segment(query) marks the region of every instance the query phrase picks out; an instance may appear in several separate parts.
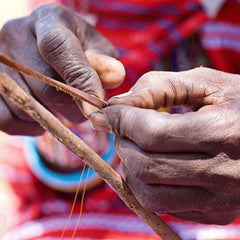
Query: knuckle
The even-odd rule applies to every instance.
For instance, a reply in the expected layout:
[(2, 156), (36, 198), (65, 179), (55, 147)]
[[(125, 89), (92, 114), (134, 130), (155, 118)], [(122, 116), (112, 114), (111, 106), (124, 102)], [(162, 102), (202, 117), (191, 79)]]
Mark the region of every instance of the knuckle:
[(140, 108), (147, 109), (157, 109), (160, 107), (155, 99), (155, 94), (153, 89), (154, 87), (149, 85), (147, 86), (137, 86), (139, 87), (135, 90), (133, 87), (134, 93), (130, 99), (132, 105)]
[(199, 66), (201, 67), (196, 67), (191, 70), (194, 72), (202, 72), (207, 70), (209, 68), (203, 67)]
[(176, 74), (172, 72), (167, 72), (151, 71), (145, 74), (138, 80), (138, 84), (140, 84), (149, 89), (149, 86), (153, 88), (158, 87), (159, 87), (159, 84), (164, 84), (169, 85), (170, 79)]
[[(28, 32), (30, 26), (29, 23), (29, 18), (27, 17), (23, 17), (21, 18), (13, 19), (6, 22), (2, 28), (0, 34), (1, 47), (5, 45), (8, 50), (16, 51), (16, 49), (23, 47), (24, 41), (25, 40), (31, 36), (27, 35), (29, 34), (29, 30)], [(12, 48), (8, 47), (11, 46)]]
[(5, 34), (12, 30), (13, 27), (15, 27), (16, 21), (16, 19), (12, 20), (10, 20), (5, 23), (1, 31), (3, 35), (4, 34)]
[(67, 25), (70, 29), (74, 28), (75, 24), (75, 15), (63, 5), (56, 3), (53, 4), (45, 5), (39, 7), (32, 12), (30, 16), (31, 21), (33, 25), (40, 23), (42, 24), (40, 25), (47, 25), (60, 24)]
[(30, 30), (29, 19), (28, 17), (22, 17), (24, 18), (19, 18), (8, 21), (3, 27), (0, 31), (0, 50), (9, 55), (16, 56), (18, 55), (18, 51), (20, 53), (27, 49), (26, 42), (27, 42), (32, 45), (32, 38)]
[(62, 5), (58, 3), (54, 3), (52, 4), (44, 5), (37, 8), (32, 12), (31, 16), (35, 18), (35, 17), (40, 18), (42, 18), (42, 16), (49, 13), (60, 14), (64, 12), (65, 10), (66, 12), (66, 8)]
[(196, 67), (190, 70), (186, 71), (186, 73), (189, 73), (194, 76), (199, 76), (203, 75), (207, 77), (212, 75), (213, 73), (215, 74), (219, 71), (211, 69), (207, 67), (199, 66), (201, 67)]
[(201, 66), (200, 67), (196, 67), (190, 70), (189, 71), (196, 74), (198, 73), (202, 73), (208, 71), (209, 69), (209, 68)]
[(46, 5), (46, 8), (50, 10), (51, 11), (56, 12), (60, 12), (61, 13), (67, 9), (62, 5), (58, 3), (54, 3), (52, 4)]
[(149, 72), (148, 72), (143, 75), (142, 76), (139, 80), (138, 83), (142, 83), (145, 84), (147, 80), (147, 83), (151, 85), (151, 84), (155, 85), (157, 80), (157, 72), (155, 71), (151, 71)]
[(19, 22), (20, 23), (22, 19), (20, 18), (17, 19), (15, 19), (7, 21), (4, 25), (1, 30), (1, 36), (5, 37), (7, 36), (11, 36), (11, 38), (16, 34), (11, 34), (14, 33), (19, 26)]
[(139, 91), (133, 94), (130, 99), (132, 107), (133, 106), (143, 108), (145, 107), (145, 102), (146, 104), (144, 92), (142, 89), (141, 91)]

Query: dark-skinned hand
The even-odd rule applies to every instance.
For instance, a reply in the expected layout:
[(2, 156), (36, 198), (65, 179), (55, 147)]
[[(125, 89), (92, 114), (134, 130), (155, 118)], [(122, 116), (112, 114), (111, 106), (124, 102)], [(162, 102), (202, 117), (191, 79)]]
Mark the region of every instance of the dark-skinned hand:
[[(80, 16), (60, 5), (55, 4), (53, 5), (46, 5), (39, 8), (26, 17), (9, 21), (4, 26), (0, 34), (0, 50), (11, 57), (25, 65), (43, 74), (64, 82), (70, 85), (100, 98), (104, 98), (104, 88), (112, 88), (118, 86), (123, 80), (125, 75), (124, 66), (116, 59), (116, 52), (111, 43), (100, 35), (99, 33)], [(88, 115), (94, 110), (88, 104), (79, 102), (75, 103), (71, 97), (54, 89), (46, 84), (25, 75), (18, 73), (11, 69), (0, 64), (0, 68), (12, 77), (23, 89), (31, 94), (50, 110), (54, 114), (63, 116), (72, 122), (79, 123), (86, 119), (82, 115)], [(5, 98), (0, 96), (0, 130), (10, 134), (23, 135), (38, 135), (43, 133), (43, 129), (28, 116), (17, 108)], [(79, 110), (79, 106), (83, 113)]]
[[(177, 73), (165, 72), (150, 72), (142, 76), (131, 90), (122, 96), (114, 97), (110, 101), (113, 105), (97, 113), (91, 114), (91, 119), (95, 128), (110, 131), (116, 135), (115, 142), (116, 150), (122, 161), (122, 173), (127, 183), (142, 206), (151, 211), (170, 214), (181, 219), (211, 224), (227, 224), (234, 220), (240, 213), (240, 102), (240, 76), (204, 68), (198, 68), (191, 70)], [(172, 114), (157, 112), (156, 110), (161, 107), (181, 105), (192, 107), (194, 111), (181, 114)]]

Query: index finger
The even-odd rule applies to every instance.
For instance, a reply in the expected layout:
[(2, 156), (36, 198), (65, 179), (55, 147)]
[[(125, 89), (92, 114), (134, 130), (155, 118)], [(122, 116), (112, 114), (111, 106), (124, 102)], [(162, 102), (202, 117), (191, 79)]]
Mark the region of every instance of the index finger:
[[(213, 148), (219, 148), (224, 142), (222, 137), (231, 125), (230, 122), (237, 121), (229, 108), (220, 108), (217, 106), (208, 106), (200, 111), (181, 114), (175, 114), (161, 113), (154, 110), (144, 109), (123, 105), (114, 105), (104, 109), (99, 113), (92, 114), (90, 118), (96, 128), (104, 126), (108, 123), (108, 128), (115, 134), (130, 139), (143, 149), (148, 151), (157, 152), (213, 152), (219, 150)], [(226, 114), (233, 116), (233, 118), (229, 119), (229, 123), (217, 119)], [(218, 143), (216, 143), (215, 139), (218, 139)]]
[(38, 48), (42, 58), (50, 65), (67, 84), (103, 99), (104, 95), (102, 84), (97, 73), (90, 65), (84, 53), (84, 50), (79, 38), (75, 34), (76, 29), (82, 29), (77, 20), (70, 11), (57, 5), (53, 5), (50, 7), (45, 8), (43, 7), (34, 11), (32, 15), (32, 29), (35, 34), (37, 40)]
[[(32, 15), (32, 31), (35, 33), (38, 45), (39, 52), (46, 62), (70, 85), (74, 87), (96, 96), (102, 100), (104, 96), (104, 89), (114, 88), (121, 84), (125, 77), (125, 70), (123, 64), (116, 59), (117, 55), (116, 51), (113, 45), (90, 25), (79, 16), (64, 7), (55, 4), (53, 5), (49, 5), (46, 8), (42, 7), (34, 11)], [(89, 115), (94, 109), (86, 103), (81, 104), (85, 114), (85, 115)]]

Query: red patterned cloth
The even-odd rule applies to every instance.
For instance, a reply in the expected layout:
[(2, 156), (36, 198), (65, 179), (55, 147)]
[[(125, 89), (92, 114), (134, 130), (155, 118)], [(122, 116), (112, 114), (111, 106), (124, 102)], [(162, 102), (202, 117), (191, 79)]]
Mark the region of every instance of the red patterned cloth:
[[(23, 240), (34, 239), (60, 239), (61, 233), (67, 222), (71, 207), (73, 197), (67, 197), (47, 187), (43, 184), (34, 176), (26, 163), (26, 158), (25, 139), (20, 137), (10, 137), (0, 133), (0, 189), (1, 193), (0, 198), (0, 213), (1, 231), (3, 232), (8, 229), (1, 239), (8, 240), (15, 240), (19, 239)], [(138, 240), (145, 239), (158, 239), (152, 232), (150, 228), (128, 210), (111, 189), (107, 185), (102, 185), (97, 189), (89, 191), (85, 198), (83, 212), (76, 234), (75, 239), (134, 239)], [(64, 239), (69, 239), (72, 235), (78, 219), (80, 206), (80, 200), (78, 200), (71, 220), (67, 226)]]
[[(175, 71), (196, 66), (200, 61), (193, 61), (192, 56), (200, 49), (209, 60), (208, 64), (218, 69), (234, 73), (240, 73), (240, 20), (239, 16), (240, 8), (240, 2), (236, 0), (226, 1), (215, 19), (209, 19), (198, 0), (183, 0), (179, 1), (173, 0), (94, 0), (84, 1), (72, 0), (50, 1), (30, 1), (34, 6), (45, 3), (60, 2), (77, 11), (89, 12), (97, 17), (97, 29), (105, 36), (112, 41), (119, 51), (121, 60), (127, 68), (127, 79), (121, 87), (108, 93), (108, 96), (126, 91), (132, 86), (139, 76), (148, 71), (156, 69), (166, 69)], [(49, 188), (33, 175), (32, 171), (27, 164), (24, 141), (22, 138), (10, 137), (0, 134), (0, 216), (2, 239), (25, 239), (60, 239), (61, 232), (66, 223), (72, 202), (72, 197), (68, 197)], [(128, 210), (112, 191), (106, 185), (101, 185), (89, 191), (85, 199), (83, 214), (76, 235), (78, 239), (139, 239), (158, 239), (147, 226)], [(226, 227), (209, 226), (184, 222), (165, 217), (168, 222), (179, 232), (184, 239), (240, 239), (240, 228), (238, 221)], [(194, 34), (198, 34), (200, 46), (184, 51), (183, 40), (191, 38)], [(65, 237), (70, 238), (76, 224), (79, 210), (79, 200), (73, 217), (68, 226)], [(188, 64), (180, 66), (178, 57), (182, 55)], [(183, 51), (177, 54), (179, 45)]]

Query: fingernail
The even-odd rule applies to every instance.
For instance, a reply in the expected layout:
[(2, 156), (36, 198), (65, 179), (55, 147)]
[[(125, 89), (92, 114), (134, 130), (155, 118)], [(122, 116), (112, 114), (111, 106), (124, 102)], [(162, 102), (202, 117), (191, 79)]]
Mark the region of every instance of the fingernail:
[(114, 98), (123, 98), (128, 96), (132, 94), (134, 92), (131, 90), (127, 92), (119, 95), (114, 96)]
[(111, 132), (112, 131), (111, 126), (109, 123), (107, 116), (103, 113), (99, 111), (97, 112), (95, 112), (90, 115), (91, 125), (91, 127), (95, 130)]

